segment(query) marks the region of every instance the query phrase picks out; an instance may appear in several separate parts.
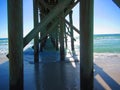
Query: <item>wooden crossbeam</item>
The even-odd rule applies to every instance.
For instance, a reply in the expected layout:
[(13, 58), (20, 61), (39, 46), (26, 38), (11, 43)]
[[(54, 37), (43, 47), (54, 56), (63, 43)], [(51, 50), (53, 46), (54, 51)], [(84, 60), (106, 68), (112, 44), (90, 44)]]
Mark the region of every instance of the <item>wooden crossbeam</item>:
[(74, 28), (72, 29), (75, 30), (79, 35), (80, 33), (80, 32), (76, 27), (71, 24), (65, 19), (64, 18), (66, 24), (67, 23), (70, 27)]
[(66, 16), (70, 13), (71, 9), (75, 7), (78, 3), (79, 2), (81, 1), (79, 0), (78, 0), (67, 8), (70, 8), (65, 11), (65, 16)]
[(28, 35), (24, 37), (24, 48), (37, 34), (38, 33), (43, 30), (41, 29), (46, 25), (52, 21), (52, 19), (53, 19), (59, 15), (70, 3), (72, 0), (65, 0), (63, 1), (62, 1), (56, 5), (57, 6), (52, 9), (54, 10), (49, 11), (51, 12), (47, 14), (49, 15), (46, 15), (40, 23), (33, 29), (32, 30)]
[(120, 0), (112, 0), (116, 5), (120, 8)]
[(47, 31), (43, 31), (44, 34), (43, 35), (41, 39), (40, 38), (40, 43), (47, 35), (48, 34), (53, 32), (55, 27), (58, 25), (58, 21), (57, 21), (53, 24), (52, 25)]
[(73, 39), (75, 42), (76, 40), (73, 36), (72, 38), (70, 34), (66, 32), (66, 36), (67, 35)]
[[(64, 1), (64, 2), (60, 3), (53, 9), (53, 11), (50, 12), (45, 18), (43, 18), (43, 20), (39, 23), (36, 26), (36, 27), (31, 30), (31, 32), (29, 34), (25, 36), (23, 41), (23, 48), (34, 38), (38, 32), (45, 31), (43, 29), (45, 25), (47, 25), (54, 17), (57, 16), (61, 11), (64, 10), (64, 8), (66, 8), (67, 6), (70, 3), (71, 0), (69, 2), (68, 1)], [(64, 15), (66, 16), (71, 10), (80, 1), (78, 0), (76, 2), (70, 6), (68, 10), (67, 9)], [(60, 9), (59, 11), (59, 7), (61, 7), (62, 3), (65, 3), (63, 4), (63, 8)], [(70, 23), (69, 22), (65, 22), (70, 25)], [(9, 54), (6, 55), (9, 58)], [(49, 18), (51, 16), (52, 18)], [(66, 4), (66, 6), (64, 6)], [(76, 29), (77, 31), (79, 31)], [(52, 14), (52, 13), (54, 13)], [(47, 22), (47, 21), (49, 21)], [(67, 2), (67, 3), (66, 2)], [(56, 11), (57, 11), (57, 12)], [(56, 12), (56, 13), (55, 12)], [(53, 15), (53, 16), (52, 16)], [(75, 29), (74, 29), (75, 30)], [(49, 30), (48, 30), (49, 31)], [(78, 32), (79, 33), (79, 32)]]
[[(66, 8), (68, 9), (64, 12), (64, 16), (66, 16), (70, 13), (72, 8), (80, 1), (78, 0), (72, 4), (68, 5), (70, 6)], [(40, 2), (40, 5), (41, 3), (44, 7), (45, 8), (49, 9), (50, 10), (52, 9), (42, 0), (38, 1)], [(58, 18), (62, 16), (57, 16)], [(44, 16), (45, 16), (45, 15), (44, 14)]]
[(50, 7), (42, 0), (39, 0), (40, 5), (43, 5), (45, 9), (46, 8), (50, 10)]

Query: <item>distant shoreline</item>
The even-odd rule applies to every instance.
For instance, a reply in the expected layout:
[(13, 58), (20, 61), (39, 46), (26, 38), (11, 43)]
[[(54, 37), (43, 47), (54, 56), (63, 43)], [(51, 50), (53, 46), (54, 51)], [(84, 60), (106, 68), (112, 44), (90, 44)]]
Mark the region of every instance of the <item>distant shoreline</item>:
[[(116, 33), (114, 34), (93, 34), (93, 36), (99, 35), (97, 36), (102, 35), (120, 35), (120, 33)], [(6, 37), (0, 37), (0, 39), (9, 39)]]

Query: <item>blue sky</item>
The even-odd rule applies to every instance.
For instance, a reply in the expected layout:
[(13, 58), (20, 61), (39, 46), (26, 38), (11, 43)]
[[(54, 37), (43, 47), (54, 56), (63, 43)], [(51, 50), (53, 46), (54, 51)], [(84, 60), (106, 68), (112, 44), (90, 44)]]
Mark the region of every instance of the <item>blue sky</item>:
[[(120, 8), (117, 7), (112, 1), (113, 0), (94, 0), (94, 34), (110, 34), (115, 33), (120, 34)], [(32, 0), (22, 0), (24, 1), (23, 4), (23, 14), (24, 18), (23, 16), (24, 29), (23, 27), (24, 31), (24, 37), (33, 27), (33, 16), (32, 12), (33, 12), (32, 4)], [(8, 36), (7, 29), (8, 31), (7, 24), (7, 0), (0, 0), (0, 38), (8, 37)], [(79, 18), (78, 20), (79, 14), (79, 7), (78, 5), (74, 8), (73, 17), (74, 24), (78, 29), (79, 27)]]

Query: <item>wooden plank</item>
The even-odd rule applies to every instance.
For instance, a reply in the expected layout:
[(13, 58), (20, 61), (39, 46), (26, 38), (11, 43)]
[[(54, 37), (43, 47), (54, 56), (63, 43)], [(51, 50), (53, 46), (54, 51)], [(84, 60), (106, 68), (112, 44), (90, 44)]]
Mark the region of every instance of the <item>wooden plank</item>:
[(61, 18), (66, 21), (64, 22), (67, 24), (74, 30), (79, 34), (80, 34), (80, 30), (79, 30), (74, 26), (65, 19)]
[(9, 71), (10, 69), (9, 73), (10, 71), (9, 82), (9, 86), (10, 90), (23, 90), (24, 86), (23, 81), (23, 1), (21, 0), (9, 0), (7, 1), (8, 9), (8, 32), (9, 48)]
[[(65, 56), (64, 45), (64, 36), (65, 28), (65, 24), (64, 20), (60, 19), (60, 23), (59, 21), (60, 25), (60, 31), (59, 35), (60, 47), (60, 60), (63, 61), (65, 60)], [(61, 16), (62, 14), (62, 18), (64, 16), (64, 12), (62, 12)]]
[(58, 32), (59, 29), (57, 25), (56, 30), (58, 31), (55, 32), (56, 36), (56, 49), (58, 52), (59, 48), (59, 43), (58, 45), (59, 39), (59, 30)]
[(52, 9), (54, 10), (51, 10), (49, 14), (45, 16), (41, 22), (30, 32), (26, 37), (25, 35), (24, 42), (24, 46), (26, 46), (38, 33), (43, 30), (41, 29), (46, 25), (52, 21), (52, 19), (53, 19), (59, 15), (67, 6), (72, 0), (65, 0), (57, 4), (55, 8)]
[(120, 0), (112, 0), (116, 5), (120, 8)]
[(65, 44), (67, 49), (68, 47), (67, 41), (69, 41), (67, 39), (66, 28), (65, 29)]
[(94, 80), (93, 75), (94, 77), (93, 70), (93, 12), (94, 6), (93, 8), (94, 0), (81, 0), (80, 5), (80, 34), (81, 32), (80, 37), (80, 81), (81, 79), (80, 84), (81, 90), (93, 90), (93, 78)]
[(52, 33), (55, 29), (55, 28), (58, 24), (59, 23), (57, 19), (56, 23), (55, 21), (53, 25), (52, 23), (52, 26), (46, 31), (43, 30), (43, 34), (41, 40), (40, 38), (40, 42), (43, 38), (45, 38), (47, 34)]
[[(37, 63), (39, 62), (39, 33), (35, 36), (34, 41), (34, 62)], [(38, 23), (38, 1), (37, 0), (33, 0), (33, 10), (34, 22), (34, 26), (35, 28)]]
[(67, 16), (70, 12), (72, 9), (73, 8), (78, 4), (79, 1), (80, 3), (80, 0), (77, 0), (76, 2), (69, 6), (70, 7), (66, 10), (64, 15)]
[(75, 41), (77, 40), (73, 37), (72, 38), (70, 34), (66, 32), (66, 35), (70, 36), (69, 37)]
[[(71, 33), (70, 31), (71, 37), (71, 50), (74, 51), (74, 39), (73, 41), (74, 35), (73, 28), (71, 26), (70, 29)], [(70, 24), (73, 25), (72, 15), (73, 11), (71, 9), (71, 13), (70, 11), (69, 16)]]

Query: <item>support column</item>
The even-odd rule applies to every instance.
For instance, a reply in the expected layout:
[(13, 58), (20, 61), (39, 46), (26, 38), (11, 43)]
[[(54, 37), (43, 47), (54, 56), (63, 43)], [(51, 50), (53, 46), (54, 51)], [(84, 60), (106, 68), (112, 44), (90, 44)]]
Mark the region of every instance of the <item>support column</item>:
[[(39, 33), (35, 36), (34, 41), (34, 61), (35, 63), (39, 62)], [(33, 14), (34, 18), (34, 27), (36, 27), (38, 23), (38, 1), (37, 0), (33, 0), (33, 12), (34, 16)]]
[(9, 48), (9, 68), (10, 72), (9, 81), (9, 86), (10, 90), (23, 90), (24, 87), (23, 84), (24, 86), (23, 81), (23, 1), (21, 0), (7, 0), (8, 10), (8, 32)]
[[(67, 35), (65, 34), (65, 42), (66, 50), (68, 48), (67, 39)], [(65, 33), (66, 33), (66, 27), (65, 29)]]
[(59, 48), (58, 43), (59, 41), (58, 38), (59, 40), (58, 36), (59, 36), (58, 32), (59, 34), (58, 29), (58, 25), (56, 28), (56, 49), (58, 52)]
[(81, 0), (80, 3), (80, 34), (81, 32), (80, 37), (80, 78), (81, 82), (80, 80), (81, 86), (80, 84), (81, 90), (93, 90), (93, 81), (94, 77), (93, 70), (93, 11), (94, 7), (93, 9), (94, 0)]
[[(65, 56), (64, 47), (64, 34), (65, 28), (65, 24), (64, 20), (60, 19), (60, 33), (59, 37), (60, 43), (60, 60), (63, 61), (65, 60)], [(62, 15), (63, 18), (64, 16), (64, 12), (60, 15)]]
[[(74, 35), (73, 29), (74, 28), (70, 27), (71, 37), (71, 50), (74, 51), (74, 39), (73, 41)], [(71, 10), (69, 14), (69, 16), (70, 24), (73, 25), (72, 15), (73, 11)]]

